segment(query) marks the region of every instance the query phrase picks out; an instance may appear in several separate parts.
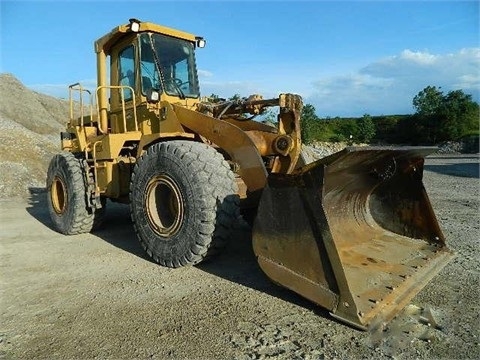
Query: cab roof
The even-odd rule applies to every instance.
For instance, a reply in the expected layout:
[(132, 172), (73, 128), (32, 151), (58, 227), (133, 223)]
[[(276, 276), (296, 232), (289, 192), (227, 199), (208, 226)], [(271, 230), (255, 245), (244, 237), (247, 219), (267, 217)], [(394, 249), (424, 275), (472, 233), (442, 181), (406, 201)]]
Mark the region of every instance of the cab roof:
[(192, 34), (157, 24), (135, 20), (135, 21), (139, 23), (139, 30), (134, 33), (131, 28), (132, 21), (128, 24), (120, 25), (113, 29), (107, 34), (95, 41), (95, 53), (103, 52), (109, 54), (112, 46), (120, 39), (126, 35), (143, 32), (151, 32), (158, 33), (178, 38), (189, 41), (195, 42), (196, 36)]

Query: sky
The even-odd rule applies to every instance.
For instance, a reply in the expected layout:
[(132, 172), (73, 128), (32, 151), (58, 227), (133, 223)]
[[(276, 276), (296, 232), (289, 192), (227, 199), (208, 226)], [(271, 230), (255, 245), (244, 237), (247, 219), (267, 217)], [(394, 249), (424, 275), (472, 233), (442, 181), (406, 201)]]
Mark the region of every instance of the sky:
[(227, 98), (235, 94), (246, 96), (257, 93), (269, 98), (284, 92), (301, 94), (305, 103), (311, 103), (320, 117), (404, 114), (413, 113), (412, 98), (428, 85), (440, 87), (445, 92), (461, 89), (478, 102), (480, 85), (480, 58), (479, 1), (212, 1), (10, 1), (0, 0), (1, 29), (0, 34), (1, 54), (0, 73), (11, 73), (31, 89), (59, 97), (68, 97), (67, 86), (78, 81), (88, 87), (95, 87), (96, 69), (93, 42), (116, 26), (127, 23), (130, 17), (156, 23), (203, 36), (207, 41), (207, 46), (196, 53), (202, 95), (216, 94)]

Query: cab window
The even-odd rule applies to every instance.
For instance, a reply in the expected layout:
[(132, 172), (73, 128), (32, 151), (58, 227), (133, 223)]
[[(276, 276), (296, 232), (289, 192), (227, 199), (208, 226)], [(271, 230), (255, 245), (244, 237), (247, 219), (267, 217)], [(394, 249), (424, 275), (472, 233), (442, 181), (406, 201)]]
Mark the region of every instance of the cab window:
[[(129, 86), (135, 89), (135, 73), (134, 50), (134, 46), (128, 46), (119, 53), (119, 85), (125, 86)], [(121, 89), (118, 91), (123, 92), (125, 101), (131, 100), (133, 96), (131, 89)]]
[(155, 63), (155, 58), (152, 51), (152, 46), (150, 42), (149, 34), (142, 34), (140, 38), (140, 68), (142, 87), (142, 94), (145, 95), (149, 89), (153, 89), (157, 90), (161, 92), (162, 88), (156, 64)]

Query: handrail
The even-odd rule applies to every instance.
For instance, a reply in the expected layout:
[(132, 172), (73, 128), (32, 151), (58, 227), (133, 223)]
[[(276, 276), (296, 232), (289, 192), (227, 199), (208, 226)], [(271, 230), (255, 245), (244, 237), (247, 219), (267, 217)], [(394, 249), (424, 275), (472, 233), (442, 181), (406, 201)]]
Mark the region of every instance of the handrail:
[(74, 120), (74, 104), (73, 93), (77, 91), (79, 95), (80, 109), (80, 125), (84, 128), (84, 107), (83, 94), (84, 92), (89, 94), (89, 102), (88, 106), (90, 110), (90, 121), (94, 122), (93, 121), (93, 113), (92, 98), (92, 94), (90, 90), (84, 88), (79, 82), (69, 85), (69, 97), (70, 119), (71, 124)]

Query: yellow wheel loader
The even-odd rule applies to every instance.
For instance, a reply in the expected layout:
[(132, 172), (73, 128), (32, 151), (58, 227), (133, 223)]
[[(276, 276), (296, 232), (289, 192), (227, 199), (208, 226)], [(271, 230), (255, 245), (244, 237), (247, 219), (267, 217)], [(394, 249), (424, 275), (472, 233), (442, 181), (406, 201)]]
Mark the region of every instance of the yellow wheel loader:
[[(447, 247), (422, 183), (424, 157), (434, 150), (430, 148), (349, 148), (308, 165), (302, 164), (301, 153), (300, 122), (302, 98), (294, 94), (280, 94), (278, 98), (264, 99), (257, 94), (240, 100), (210, 102), (201, 100), (195, 60), (195, 49), (204, 47), (206, 41), (201, 37), (155, 24), (131, 19), (128, 24), (118, 26), (95, 42), (98, 84), (94, 93), (77, 83), (70, 86), (70, 118), (65, 132), (61, 133), (62, 152), (52, 158), (47, 175), (48, 207), (54, 226), (62, 234), (88, 233), (102, 222), (107, 200), (130, 204), (132, 221), (139, 241), (149, 256), (161, 265), (174, 268), (198, 263), (216, 253), (224, 246), (241, 211), (255, 215), (252, 230), (253, 248), (262, 269), (273, 281), (296, 292), (330, 311), (333, 316), (362, 330), (393, 318), (451, 258), (452, 253)], [(279, 107), (278, 124), (274, 127), (253, 119), (274, 105)]]

